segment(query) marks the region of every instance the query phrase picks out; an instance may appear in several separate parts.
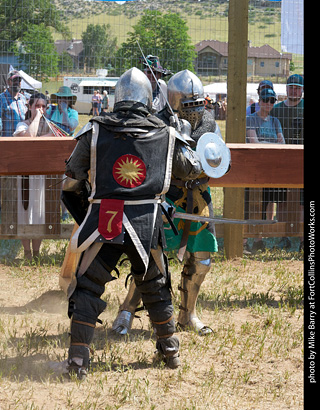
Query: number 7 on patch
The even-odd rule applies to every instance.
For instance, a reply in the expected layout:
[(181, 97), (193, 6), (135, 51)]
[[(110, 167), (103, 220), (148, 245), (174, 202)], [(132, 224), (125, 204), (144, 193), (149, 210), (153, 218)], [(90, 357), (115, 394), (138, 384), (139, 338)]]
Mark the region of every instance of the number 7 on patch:
[(114, 238), (119, 235), (122, 231), (122, 225), (124, 204), (124, 200), (110, 199), (102, 199), (100, 204), (99, 217), (98, 231), (105, 239), (110, 240)]

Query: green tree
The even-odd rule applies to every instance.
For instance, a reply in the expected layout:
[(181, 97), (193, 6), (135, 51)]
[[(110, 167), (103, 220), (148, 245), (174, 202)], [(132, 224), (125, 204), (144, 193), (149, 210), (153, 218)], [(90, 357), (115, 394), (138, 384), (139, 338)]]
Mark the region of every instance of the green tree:
[(175, 72), (185, 69), (194, 70), (193, 64), (196, 54), (189, 35), (188, 34), (188, 28), (186, 23), (177, 13), (168, 13), (164, 14), (160, 11), (146, 10), (137, 24), (133, 28), (134, 30), (128, 34), (128, 40), (122, 44), (117, 53), (117, 68), (118, 74), (133, 66), (141, 67), (141, 53), (137, 44), (138, 41), (143, 51), (144, 55), (151, 54), (158, 56), (163, 67), (173, 70)]
[(58, 64), (59, 72), (70, 72), (74, 70), (74, 63), (73, 59), (68, 53), (65, 49), (59, 56), (58, 59)]
[(116, 50), (116, 45), (117, 39), (110, 34), (110, 25), (99, 25), (89, 24), (86, 30), (82, 34), (82, 38), (84, 50), (84, 59), (87, 71), (94, 69), (101, 68), (105, 68), (109, 64), (111, 64)]
[(28, 30), (30, 25), (39, 25), (43, 24), (46, 28), (52, 28), (57, 32), (61, 33), (65, 36), (70, 37), (70, 33), (64, 22), (62, 13), (56, 8), (55, 3), (51, 0), (0, 0), (0, 51), (5, 51), (12, 50), (13, 44), (17, 41), (19, 41)]
[(15, 44), (13, 48), (15, 53), (18, 57), (19, 63), (28, 68), (27, 71), (32, 75), (45, 79), (50, 76), (55, 76), (58, 72), (58, 60), (59, 58), (55, 48), (54, 42), (51, 32), (45, 27), (44, 23), (39, 25), (30, 25), (26, 31), (21, 37), (19, 44)]

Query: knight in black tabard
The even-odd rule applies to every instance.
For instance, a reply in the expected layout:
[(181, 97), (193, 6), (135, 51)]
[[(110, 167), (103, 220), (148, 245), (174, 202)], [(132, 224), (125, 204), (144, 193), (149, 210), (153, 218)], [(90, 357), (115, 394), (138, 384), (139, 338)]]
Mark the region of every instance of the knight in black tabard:
[[(106, 283), (115, 278), (111, 275), (122, 254), (126, 254), (131, 263), (131, 273), (136, 287), (148, 312), (157, 339), (156, 347), (169, 368), (176, 368), (180, 365), (179, 352), (179, 340), (175, 332), (167, 259), (163, 251), (165, 239), (161, 207), (162, 198), (169, 188), (172, 172), (179, 177), (194, 179), (201, 173), (201, 165), (197, 156), (178, 132), (150, 113), (152, 105), (152, 91), (150, 82), (140, 69), (132, 68), (122, 75), (116, 85), (114, 110), (103, 117), (94, 117), (76, 136), (78, 142), (66, 165), (66, 174), (70, 179), (68, 183), (69, 195), (74, 182), (74, 193), (81, 192), (82, 198), (75, 204), (68, 202), (69, 210), (80, 226), (71, 240), (71, 250), (81, 254), (74, 287), (70, 292), (68, 315), (71, 319), (71, 338), (68, 356), (68, 371), (76, 373), (80, 379), (86, 375), (89, 363), (89, 347), (93, 337), (95, 325), (107, 304), (100, 298), (104, 292)], [(87, 199), (83, 194), (85, 186), (91, 186)]]

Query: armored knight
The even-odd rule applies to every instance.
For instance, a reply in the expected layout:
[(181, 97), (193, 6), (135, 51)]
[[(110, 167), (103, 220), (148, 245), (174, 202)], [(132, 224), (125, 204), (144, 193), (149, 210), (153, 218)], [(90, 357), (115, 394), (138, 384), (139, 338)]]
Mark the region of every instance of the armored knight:
[(148, 78), (151, 84), (153, 93), (153, 100), (152, 109), (154, 113), (161, 111), (165, 107), (167, 95), (167, 87), (166, 83), (162, 78), (173, 74), (171, 71), (161, 66), (158, 56), (147, 55), (145, 60), (143, 60), (144, 72)]
[[(211, 334), (212, 329), (202, 323), (196, 313), (196, 303), (201, 285), (211, 267), (211, 253), (217, 251), (217, 242), (215, 236), (215, 228), (213, 223), (193, 222), (180, 219), (174, 219), (174, 223), (179, 235), (174, 235), (173, 230), (166, 224), (165, 229), (167, 250), (178, 250), (178, 258), (181, 262), (184, 257), (184, 264), (181, 275), (181, 283), (179, 287), (181, 298), (179, 309), (178, 323), (182, 329), (193, 329), (201, 335)], [(205, 103), (203, 86), (199, 78), (187, 69), (176, 73), (168, 82), (168, 101), (174, 113), (176, 113), (184, 126), (191, 124), (191, 139), (190, 145), (196, 148), (198, 140), (204, 133), (213, 132), (221, 136), (219, 128), (210, 112), (205, 110)], [(208, 183), (209, 177), (203, 173), (198, 177), (188, 181), (183, 177), (172, 176), (170, 187), (166, 195), (166, 201), (174, 206), (177, 211), (199, 215), (213, 217), (213, 208)], [(125, 334), (130, 330), (135, 312), (140, 300), (140, 294), (132, 281), (127, 296), (120, 307), (118, 315), (113, 324), (113, 330), (120, 334)], [(168, 106), (158, 115), (165, 123), (170, 124), (170, 110)]]
[(123, 74), (116, 84), (114, 112), (102, 117), (94, 117), (76, 136), (78, 142), (66, 165), (66, 174), (69, 178), (62, 196), (65, 204), (80, 226), (70, 241), (72, 251), (81, 255), (74, 283), (69, 290), (69, 305), (68, 314), (71, 320), (71, 337), (68, 358), (68, 373), (76, 373), (80, 380), (86, 376), (89, 362), (89, 349), (98, 317), (106, 307), (106, 303), (100, 298), (105, 289), (105, 284), (115, 278), (111, 274), (123, 252), (127, 255), (131, 263), (131, 272), (137, 292), (147, 310), (157, 338), (156, 348), (169, 368), (175, 368), (180, 365), (179, 352), (179, 339), (174, 335), (175, 327), (167, 262), (162, 246), (165, 240), (161, 208), (162, 195), (166, 193), (170, 184), (171, 174), (177, 167), (172, 162), (173, 154), (178, 165), (177, 175), (184, 178), (196, 178), (201, 172), (200, 162), (186, 142), (173, 128), (166, 125), (162, 120), (151, 114), (152, 96), (151, 84), (143, 72), (134, 67)]

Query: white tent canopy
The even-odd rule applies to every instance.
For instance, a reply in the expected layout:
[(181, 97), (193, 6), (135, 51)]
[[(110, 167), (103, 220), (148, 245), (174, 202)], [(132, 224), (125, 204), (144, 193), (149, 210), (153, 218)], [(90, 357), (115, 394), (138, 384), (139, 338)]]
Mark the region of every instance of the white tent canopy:
[(23, 89), (29, 90), (36, 89), (41, 89), (42, 87), (42, 82), (36, 80), (30, 76), (22, 70), (19, 70), (19, 72), (22, 78), (21, 87)]
[(211, 98), (217, 94), (227, 94), (227, 83), (225, 82), (220, 82), (222, 83), (216, 82), (218, 83), (213, 83), (206, 86), (204, 86), (204, 91), (206, 96), (208, 93)]

